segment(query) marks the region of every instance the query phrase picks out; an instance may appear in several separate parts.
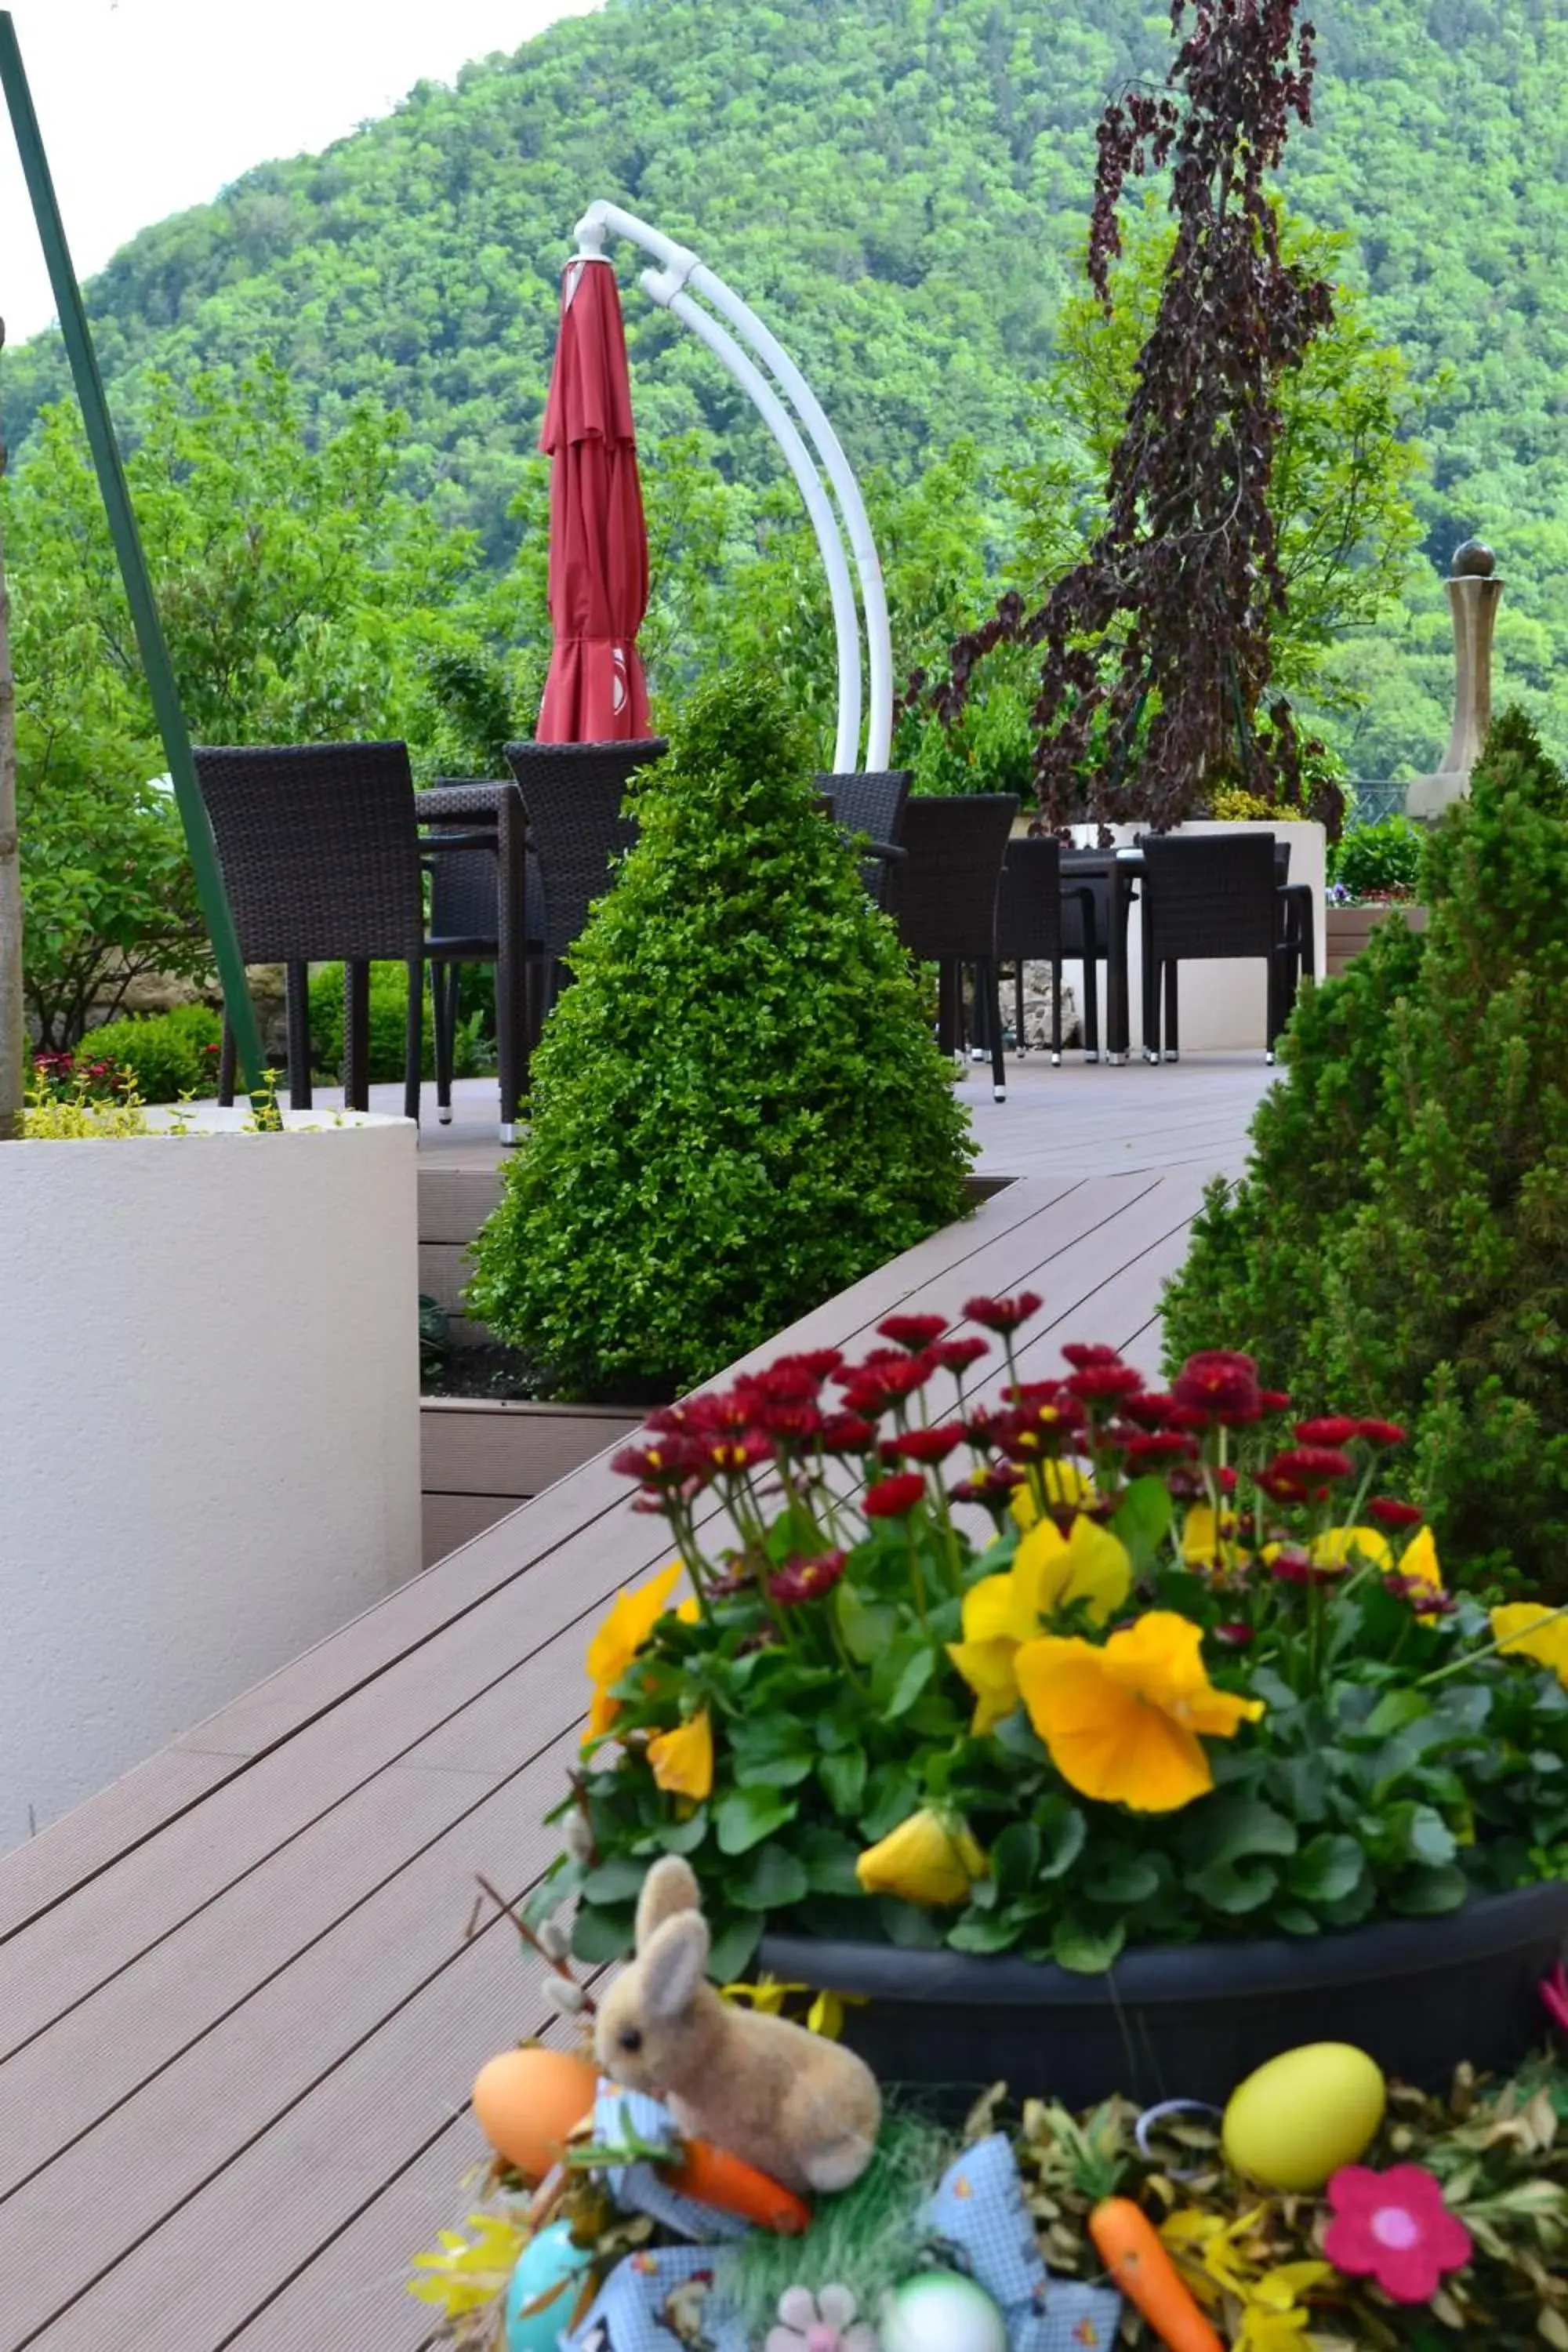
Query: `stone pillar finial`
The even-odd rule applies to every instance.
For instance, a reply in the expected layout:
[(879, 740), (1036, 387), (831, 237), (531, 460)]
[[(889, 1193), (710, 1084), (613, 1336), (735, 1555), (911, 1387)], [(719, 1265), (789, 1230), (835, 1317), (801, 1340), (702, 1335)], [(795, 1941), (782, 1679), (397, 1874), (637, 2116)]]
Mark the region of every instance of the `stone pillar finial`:
[(1470, 773), (1483, 746), (1491, 719), (1491, 657), (1493, 635), (1504, 582), (1495, 575), (1496, 557), (1479, 540), (1469, 539), (1455, 551), (1447, 591), (1453, 619), (1456, 667), (1455, 712), (1449, 741), (1437, 772), (1411, 782), (1406, 792), (1406, 814), (1434, 820), (1453, 802), (1468, 795)]

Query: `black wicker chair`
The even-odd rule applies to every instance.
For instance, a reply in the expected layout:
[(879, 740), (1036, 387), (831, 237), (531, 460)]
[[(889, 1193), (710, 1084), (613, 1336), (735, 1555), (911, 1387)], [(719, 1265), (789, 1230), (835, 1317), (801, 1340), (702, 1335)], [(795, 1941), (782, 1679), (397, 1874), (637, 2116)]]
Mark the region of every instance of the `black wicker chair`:
[(939, 966), (939, 1039), (950, 1052), (963, 1051), (963, 969), (973, 967), (978, 1033), (989, 1037), (995, 1100), (1006, 1099), (997, 973), (997, 902), (1005, 855), (1019, 801), (1012, 794), (910, 798), (905, 813), (901, 859), (890, 870), (888, 905), (905, 947), (915, 959)]
[(888, 904), (888, 875), (895, 859), (889, 854), (901, 845), (903, 820), (912, 782), (910, 771), (819, 773), (816, 783), (833, 820), (847, 836), (868, 835), (873, 846), (872, 854), (862, 860), (860, 871), (867, 892), (879, 906)]
[[(1267, 1061), (1274, 1063), (1278, 1039), (1289, 1018), (1299, 972), (1313, 973), (1315, 959), (1311, 892), (1306, 886), (1289, 886), (1289, 845), (1277, 845), (1272, 834), (1198, 836), (1147, 835), (1141, 845), (1144, 866), (1142, 919), (1144, 1057), (1151, 1062), (1179, 1059), (1177, 972), (1181, 961), (1259, 959), (1268, 965)], [(1161, 995), (1164, 1000), (1163, 1038), (1161, 1021)]]
[[(289, 1095), (295, 1109), (311, 1107), (307, 968), (312, 962), (342, 961), (345, 968), (344, 1089), (349, 1108), (368, 1108), (370, 965), (373, 961), (404, 961), (410, 976), (405, 1081), (405, 1115), (418, 1118), (425, 934), (414, 788), (405, 745), (395, 741), (271, 748), (202, 747), (194, 755), (245, 962), (281, 962), (286, 968)], [(220, 1068), (220, 1098), (231, 1103), (235, 1092), (234, 1042), (226, 1025)]]
[[(592, 902), (605, 894), (611, 878), (613, 858), (636, 842), (636, 820), (623, 813), (623, 801), (633, 772), (663, 758), (668, 743), (658, 738), (606, 744), (510, 743), (505, 753), (521, 789), (527, 814), (530, 866), (540, 881), (538, 946), (531, 949), (530, 971), (538, 976), (537, 1003), (530, 1026), (535, 1032), (554, 1001), (563, 979), (562, 961), (584, 929)], [(534, 937), (533, 902), (531, 898), (527, 929)]]
[(1050, 1053), (1053, 1066), (1061, 1065), (1062, 962), (1081, 959), (1084, 974), (1083, 1039), (1087, 1062), (1099, 1061), (1098, 956), (1104, 950), (1098, 923), (1095, 890), (1087, 879), (1077, 881), (1062, 874), (1060, 842), (1050, 836), (1007, 841), (997, 904), (996, 954), (998, 967), (1014, 967), (1016, 989), (1016, 1045), (1020, 1057), (1027, 1052), (1025, 1027), (1025, 964), (1042, 961), (1051, 965), (1053, 1005)]
[[(440, 1124), (449, 1124), (462, 964), (497, 961), (499, 954), (499, 896), (496, 852), (489, 846), (461, 846), (472, 837), (472, 828), (447, 829), (437, 825), (427, 833), (422, 845), (430, 876), (427, 956), (430, 964), (437, 1113)], [(520, 950), (535, 963), (543, 951), (543, 895), (537, 867), (531, 858), (524, 871), (524, 938)], [(436, 790), (496, 789), (490, 780), (444, 777), (435, 780)]]

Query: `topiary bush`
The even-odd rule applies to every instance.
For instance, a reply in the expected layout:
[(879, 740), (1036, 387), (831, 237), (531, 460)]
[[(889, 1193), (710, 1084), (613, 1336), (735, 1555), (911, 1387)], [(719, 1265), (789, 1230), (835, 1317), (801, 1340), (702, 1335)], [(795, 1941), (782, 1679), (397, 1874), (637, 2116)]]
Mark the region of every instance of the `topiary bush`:
[(546, 1362), (558, 1390), (584, 1396), (670, 1392), (695, 1384), (959, 1213), (972, 1144), (893, 925), (867, 901), (853, 859), (815, 807), (808, 747), (769, 681), (719, 682), (692, 698), (666, 759), (632, 785), (640, 837), (572, 956), (576, 981), (559, 999), (534, 1059), (530, 1131), (504, 1173), (501, 1202), (479, 1237), (469, 1306), (499, 1337)]
[(222, 1028), (221, 1015), (205, 1004), (195, 1003), (159, 1014), (126, 1017), (89, 1031), (76, 1055), (77, 1065), (109, 1063), (121, 1080), (130, 1080), (142, 1101), (152, 1106), (174, 1103), (184, 1097), (210, 1097), (216, 1093)]
[(1302, 1406), (1393, 1414), (1415, 1433), (1415, 1479), (1452, 1570), (1473, 1582), (1512, 1570), (1551, 1598), (1568, 1599), (1568, 787), (1522, 715), (1510, 710), (1495, 724), (1467, 802), (1450, 812), (1427, 843), (1421, 889), (1431, 912), (1425, 940), (1384, 925), (1342, 977), (1309, 994), (1291, 1030), (1286, 1081), (1259, 1107), (1249, 1172), (1234, 1192), (1215, 1187), (1166, 1299), (1166, 1350), (1172, 1363), (1223, 1334), (1257, 1350), (1266, 1379), (1289, 1389)]

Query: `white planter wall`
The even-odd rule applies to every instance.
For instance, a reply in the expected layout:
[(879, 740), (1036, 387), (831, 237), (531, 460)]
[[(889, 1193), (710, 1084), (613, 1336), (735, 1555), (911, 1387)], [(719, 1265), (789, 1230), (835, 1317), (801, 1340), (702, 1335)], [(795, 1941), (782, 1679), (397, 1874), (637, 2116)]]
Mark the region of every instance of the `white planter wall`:
[(202, 1111), (200, 1134), (0, 1146), (0, 1851), (14, 1845), (389, 1591), (420, 1569), (416, 1130), (405, 1121), (363, 1117), (332, 1127), (291, 1114), (283, 1136), (233, 1132), (245, 1114)]
[[(1262, 961), (1184, 961), (1179, 973), (1179, 1039), (1182, 1053), (1252, 1049), (1262, 1058), (1267, 1031), (1267, 972)], [(1314, 898), (1317, 972), (1321, 978), (1326, 970), (1325, 887), (1326, 877), (1326, 835), (1321, 824), (1301, 822), (1230, 824), (1195, 820), (1178, 828), (1186, 835), (1265, 831), (1290, 845), (1289, 881), (1312, 885)], [(1141, 903), (1133, 901), (1129, 929), (1130, 1038), (1134, 1056), (1142, 1050)], [(1081, 965), (1067, 965), (1063, 971), (1079, 1007), (1083, 1003)], [(1128, 825), (1112, 828), (1117, 845), (1130, 845), (1143, 828)], [(1098, 827), (1082, 825), (1074, 828), (1074, 837), (1084, 846), (1098, 845)], [(1104, 967), (1101, 971), (1101, 1025), (1104, 1022)]]

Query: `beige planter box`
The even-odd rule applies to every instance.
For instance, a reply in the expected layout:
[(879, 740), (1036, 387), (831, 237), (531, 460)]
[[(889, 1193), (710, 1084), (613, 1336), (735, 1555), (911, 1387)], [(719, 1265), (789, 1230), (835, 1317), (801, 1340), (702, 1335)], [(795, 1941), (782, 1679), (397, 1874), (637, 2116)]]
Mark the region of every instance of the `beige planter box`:
[(1330, 978), (1342, 972), (1350, 961), (1365, 946), (1375, 926), (1391, 917), (1405, 921), (1411, 929), (1424, 931), (1427, 925), (1427, 910), (1424, 906), (1403, 902), (1348, 907), (1329, 907), (1326, 911), (1327, 947), (1325, 971)]
[(600, 1453), (626, 1442), (642, 1425), (642, 1413), (626, 1407), (435, 1399), (422, 1400), (420, 1420), (425, 1565), (429, 1566)]

